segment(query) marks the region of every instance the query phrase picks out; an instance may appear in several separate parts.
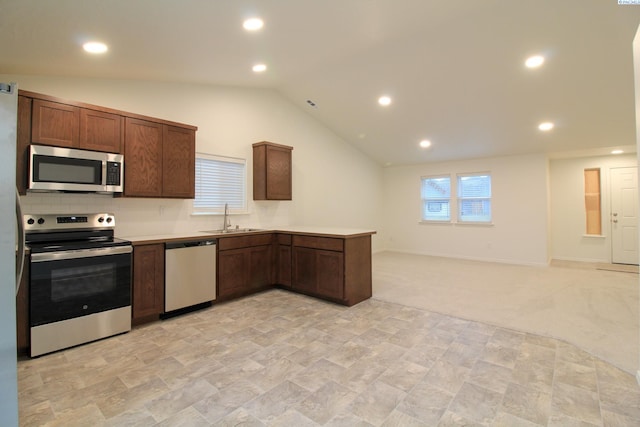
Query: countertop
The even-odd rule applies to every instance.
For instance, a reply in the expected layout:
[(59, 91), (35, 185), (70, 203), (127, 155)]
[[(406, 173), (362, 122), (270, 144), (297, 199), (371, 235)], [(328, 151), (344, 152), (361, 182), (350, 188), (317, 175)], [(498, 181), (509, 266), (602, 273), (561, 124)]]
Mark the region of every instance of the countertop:
[(300, 226), (288, 226), (271, 229), (263, 229), (252, 231), (227, 233), (208, 231), (198, 231), (166, 234), (131, 236), (116, 236), (122, 239), (131, 241), (134, 245), (184, 241), (196, 239), (219, 238), (271, 233), (277, 232), (302, 235), (310, 235), (339, 238), (351, 238), (369, 235), (376, 234), (376, 230), (352, 228), (330, 227)]

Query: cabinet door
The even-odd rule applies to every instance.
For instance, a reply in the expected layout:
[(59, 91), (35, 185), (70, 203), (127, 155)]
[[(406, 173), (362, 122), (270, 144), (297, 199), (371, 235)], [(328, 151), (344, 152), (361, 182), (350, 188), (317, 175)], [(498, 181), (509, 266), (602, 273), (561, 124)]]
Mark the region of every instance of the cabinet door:
[(132, 303), (133, 317), (135, 319), (141, 318), (162, 313), (164, 309), (164, 244), (153, 244), (149, 245), (134, 246), (133, 259), (133, 299)]
[(195, 131), (188, 129), (170, 126), (165, 125), (163, 135), (163, 160), (162, 193), (164, 197), (195, 198)]
[(124, 196), (161, 197), (162, 193), (162, 149), (163, 125), (138, 119), (126, 118), (125, 123)]
[(266, 151), (266, 187), (267, 199), (272, 200), (292, 200), (292, 191), (291, 150), (278, 147), (267, 146)]
[(32, 142), (40, 144), (74, 148), (79, 148), (79, 130), (80, 108), (68, 105), (36, 99), (34, 99), (33, 104), (31, 129), (32, 131)]
[(250, 269), (249, 286), (251, 290), (263, 288), (272, 284), (272, 267), (273, 263), (272, 246), (259, 246), (248, 248), (250, 260), (249, 271)]
[(316, 293), (317, 289), (316, 285), (317, 281), (316, 250), (314, 249), (302, 247), (293, 247), (293, 269), (292, 288), (299, 291)]
[(84, 149), (91, 150), (115, 153), (121, 153), (124, 133), (123, 128), (123, 120), (120, 115), (86, 109), (80, 109), (80, 148)]
[(218, 297), (221, 298), (242, 294), (248, 289), (249, 279), (250, 252), (244, 248), (236, 249), (221, 251), (218, 252), (218, 259), (217, 268), (218, 278), (217, 282), (218, 290)]
[(344, 293), (344, 256), (342, 252), (331, 251), (294, 246), (293, 251), (293, 270), (292, 289), (307, 292), (317, 295), (339, 300), (343, 299)]
[(291, 287), (292, 283), (291, 281), (292, 261), (292, 249), (290, 245), (277, 245), (277, 274), (276, 283), (283, 286)]
[(337, 252), (321, 250), (316, 250), (317, 282), (317, 290), (318, 294), (332, 298), (339, 299), (343, 299), (344, 293), (344, 257), (342, 252)]

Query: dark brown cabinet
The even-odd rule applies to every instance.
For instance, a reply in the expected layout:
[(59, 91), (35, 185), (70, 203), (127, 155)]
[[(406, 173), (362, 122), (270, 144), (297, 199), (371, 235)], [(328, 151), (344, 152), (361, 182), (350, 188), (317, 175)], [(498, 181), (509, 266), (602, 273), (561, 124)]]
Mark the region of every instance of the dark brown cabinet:
[(38, 144), (116, 153), (121, 153), (123, 134), (123, 123), (120, 115), (102, 111), (87, 109), (72, 105), (40, 99), (33, 99), (32, 105), (31, 128), (31, 142)]
[(124, 196), (139, 197), (193, 198), (195, 194), (195, 135), (197, 127), (93, 105), (64, 100), (46, 95), (20, 90), (18, 101), (16, 176), (17, 187), (20, 194), (25, 194), (28, 186), (28, 149), (30, 144), (37, 144), (125, 154), (124, 171)]
[(371, 271), (371, 239), (369, 235), (350, 238), (336, 238), (294, 235), (292, 246), (292, 290), (307, 294), (324, 298), (350, 306), (371, 297), (372, 282)]
[(125, 173), (124, 196), (137, 197), (193, 198), (195, 194), (195, 131), (190, 129), (182, 128), (135, 118), (125, 118)]
[(33, 99), (31, 130), (33, 143), (72, 148), (79, 148), (80, 132), (79, 134), (80, 118), (80, 108), (75, 106), (38, 99)]
[(253, 144), (253, 196), (254, 200), (292, 200), (292, 147), (264, 141)]
[(150, 244), (144, 245), (134, 246), (133, 257), (132, 311), (133, 323), (141, 323), (150, 319), (157, 319), (164, 310), (164, 244)]
[(217, 279), (218, 299), (223, 300), (248, 294), (268, 288), (273, 284), (273, 233), (265, 234), (251, 235), (232, 237), (223, 237), (218, 240)]
[(80, 111), (80, 125), (79, 129), (80, 135), (79, 144), (79, 148), (89, 150), (116, 153), (121, 153), (124, 136), (124, 121), (122, 116), (110, 113), (82, 108)]
[(276, 261), (276, 278), (275, 283), (278, 285), (289, 288), (291, 287), (292, 256), (292, 245), (291, 247), (292, 236), (288, 234), (277, 233), (275, 237)]
[(162, 197), (162, 152), (163, 130), (162, 124), (133, 118), (125, 118), (125, 157), (124, 180), (124, 196), (153, 197)]
[(163, 143), (162, 150), (163, 156), (162, 179), (162, 191), (163, 197), (195, 198), (195, 131), (188, 129), (172, 126), (164, 125), (163, 132)]

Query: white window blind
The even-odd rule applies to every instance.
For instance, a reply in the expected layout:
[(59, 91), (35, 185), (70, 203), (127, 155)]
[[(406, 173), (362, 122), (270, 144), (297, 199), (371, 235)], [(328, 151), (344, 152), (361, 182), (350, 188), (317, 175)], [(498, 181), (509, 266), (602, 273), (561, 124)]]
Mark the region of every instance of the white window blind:
[(230, 212), (243, 213), (247, 211), (246, 188), (246, 160), (197, 153), (195, 165), (195, 197), (193, 203), (193, 213), (223, 213), (225, 204), (228, 204)]
[(451, 221), (451, 180), (449, 176), (433, 176), (431, 177), (422, 177), (421, 193), (422, 203), (422, 221)]
[(491, 222), (492, 218), (491, 213), (491, 175), (487, 173), (479, 173), (475, 174), (464, 174), (458, 175), (457, 182), (458, 204), (458, 222)]

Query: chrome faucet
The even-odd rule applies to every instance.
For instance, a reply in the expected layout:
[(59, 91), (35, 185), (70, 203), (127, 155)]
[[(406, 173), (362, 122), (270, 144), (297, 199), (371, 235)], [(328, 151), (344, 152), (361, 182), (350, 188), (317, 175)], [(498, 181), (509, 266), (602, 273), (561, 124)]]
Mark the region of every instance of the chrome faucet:
[(225, 203), (224, 212), (223, 227), (223, 231), (226, 232), (231, 226), (231, 224), (228, 215), (228, 203)]

